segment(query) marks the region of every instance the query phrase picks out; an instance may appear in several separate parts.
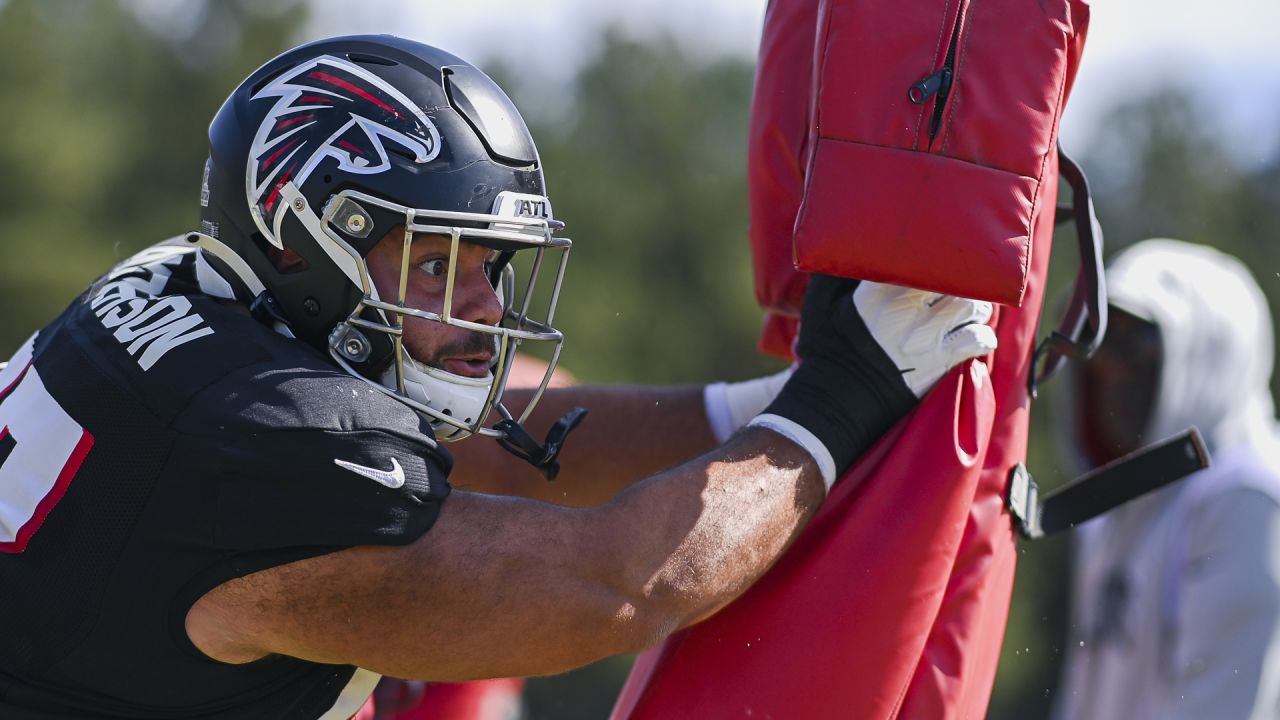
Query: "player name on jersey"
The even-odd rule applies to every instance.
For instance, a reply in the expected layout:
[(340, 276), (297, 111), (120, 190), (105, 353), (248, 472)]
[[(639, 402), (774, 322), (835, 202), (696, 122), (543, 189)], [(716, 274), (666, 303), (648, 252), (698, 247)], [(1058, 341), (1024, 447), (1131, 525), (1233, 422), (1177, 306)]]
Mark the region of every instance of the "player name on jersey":
[(191, 302), (184, 296), (151, 297), (143, 295), (128, 279), (107, 283), (90, 302), (95, 314), (119, 342), (125, 345), (126, 350), (138, 363), (144, 371), (148, 370), (162, 357), (172, 349), (214, 332), (197, 312), (193, 311)]

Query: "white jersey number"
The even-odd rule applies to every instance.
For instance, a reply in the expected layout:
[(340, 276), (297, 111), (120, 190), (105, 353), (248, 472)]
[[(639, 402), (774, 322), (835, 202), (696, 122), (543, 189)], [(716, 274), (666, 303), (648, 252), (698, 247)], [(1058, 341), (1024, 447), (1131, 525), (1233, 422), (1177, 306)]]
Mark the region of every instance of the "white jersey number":
[(49, 393), (32, 362), (34, 335), (5, 366), (0, 367), (0, 552), (19, 553), (25, 550), (29, 541), (64, 494), (93, 444), (93, 436), (73, 420)]

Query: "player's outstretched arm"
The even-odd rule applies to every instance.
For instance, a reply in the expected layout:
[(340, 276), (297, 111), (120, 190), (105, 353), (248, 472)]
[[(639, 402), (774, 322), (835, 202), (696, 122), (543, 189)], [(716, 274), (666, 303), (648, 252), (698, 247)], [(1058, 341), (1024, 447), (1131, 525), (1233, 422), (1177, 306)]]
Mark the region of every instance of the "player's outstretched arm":
[(800, 348), (804, 360), (766, 412), (722, 447), (638, 483), (601, 507), (581, 511), (518, 498), (457, 493), (446, 502), (435, 527), (409, 547), (355, 548), (285, 565), (222, 584), (199, 600), (187, 616), (187, 630), (197, 646), (219, 661), (247, 662), (275, 652), (323, 662), (350, 663), (399, 676), (441, 680), (557, 672), (611, 654), (649, 646), (671, 632), (719, 610), (757, 579), (792, 541), (819, 504), (826, 487), (907, 410), (948, 364), (992, 349), (995, 340), (973, 307), (899, 288), (879, 300), (894, 308), (889, 335), (868, 327), (851, 283), (828, 278), (814, 284), (806, 300)]
[(713, 612), (746, 589), (778, 557), (819, 504), (825, 492), (814, 461), (804, 450), (767, 430), (753, 429), (735, 438), (725, 448), (637, 484), (605, 506), (588, 510), (564, 508), (529, 500), (455, 492), (445, 503), (435, 526), (415, 543), (404, 547), (359, 547), (267, 570), (223, 584), (196, 603), (186, 621), (195, 644), (217, 660), (245, 663), (275, 652), (322, 662), (354, 664), (398, 677), (444, 680), (556, 673), (613, 654), (644, 649), (676, 629)]

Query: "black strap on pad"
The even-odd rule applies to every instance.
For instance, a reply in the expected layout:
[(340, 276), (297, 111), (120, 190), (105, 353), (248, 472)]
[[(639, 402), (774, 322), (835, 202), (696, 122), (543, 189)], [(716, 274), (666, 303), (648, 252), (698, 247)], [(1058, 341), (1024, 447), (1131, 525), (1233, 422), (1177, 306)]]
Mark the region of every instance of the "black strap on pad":
[(1070, 303), (1057, 329), (1039, 343), (1033, 353), (1028, 381), (1029, 394), (1035, 399), (1038, 387), (1050, 377), (1070, 358), (1081, 359), (1088, 358), (1103, 340), (1107, 323), (1107, 302), (1102, 258), (1103, 234), (1095, 212), (1088, 181), (1082, 169), (1058, 146), (1060, 176), (1072, 189), (1072, 206), (1057, 207), (1055, 225), (1071, 219), (1075, 222), (1080, 265)]
[(513, 419), (505, 419), (495, 424), (494, 429), (504, 433), (504, 437), (498, 439), (499, 444), (514, 455), (528, 462), (544, 474), (548, 481), (553, 481), (558, 474), (559, 468), (558, 456), (569, 433), (578, 426), (587, 413), (585, 408), (575, 407), (555, 423), (548, 432), (546, 439), (541, 445), (531, 436), (525, 428)]
[(1076, 526), (1125, 503), (1177, 481), (1210, 465), (1209, 454), (1198, 431), (1192, 428), (1161, 442), (1145, 447), (1084, 475), (1040, 500), (1037, 485), (1021, 463), (1012, 470), (1007, 504), (1022, 535), (1030, 539), (1037, 539)]

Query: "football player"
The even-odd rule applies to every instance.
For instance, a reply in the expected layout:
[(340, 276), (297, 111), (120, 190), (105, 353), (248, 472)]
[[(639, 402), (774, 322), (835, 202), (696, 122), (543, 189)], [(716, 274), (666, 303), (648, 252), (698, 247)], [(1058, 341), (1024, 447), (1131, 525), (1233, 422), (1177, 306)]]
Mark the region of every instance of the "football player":
[[(439, 681), (555, 673), (616, 653), (639, 650), (725, 606), (761, 575), (804, 527), (837, 477), (953, 364), (994, 348), (987, 304), (879, 285), (815, 276), (803, 310), (797, 369), (777, 378), (714, 388), (572, 388), (504, 394), (516, 347), (547, 346), (551, 374), (562, 338), (553, 318), (570, 242), (559, 235), (534, 142), (506, 94), (475, 67), (438, 49), (387, 36), (333, 38), (296, 48), (261, 66), (232, 93), (213, 120), (200, 200), (200, 230), (152, 248), (111, 270), (20, 348), (0, 374), (0, 679), (0, 716), (11, 719), (75, 717), (346, 718), (362, 705), (380, 674)], [(582, 416), (579, 406), (592, 409), (561, 462), (559, 449)]]

